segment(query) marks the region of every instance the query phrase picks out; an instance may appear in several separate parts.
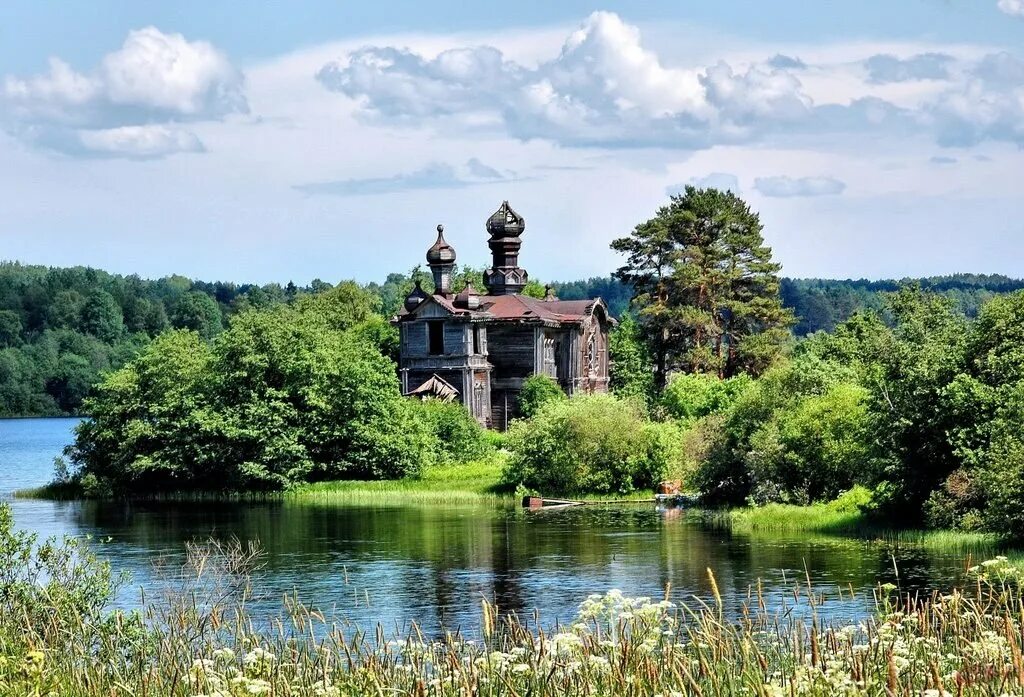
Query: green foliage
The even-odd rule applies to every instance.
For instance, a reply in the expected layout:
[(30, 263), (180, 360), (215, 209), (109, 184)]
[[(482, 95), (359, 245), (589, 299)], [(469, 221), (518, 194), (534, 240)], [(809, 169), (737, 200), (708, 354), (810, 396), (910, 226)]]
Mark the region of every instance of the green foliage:
[(613, 241), (612, 248), (628, 257), (615, 276), (634, 289), (633, 299), (640, 323), (655, 359), (657, 388), (663, 388), (670, 371), (709, 372), (726, 378), (742, 372), (760, 374), (779, 354), (788, 337), (792, 316), (781, 304), (778, 273), (782, 267), (771, 260), (771, 249), (764, 245), (759, 217), (735, 194), (714, 189), (698, 189), (689, 185), (683, 194), (675, 196), (649, 220), (636, 226), (631, 236)]
[(215, 301), (209, 296), (201, 292), (193, 291), (182, 296), (175, 304), (169, 320), (176, 329), (185, 329), (197, 332), (202, 338), (207, 339), (211, 338), (223, 330), (223, 322), (221, 312)]
[(93, 419), (83, 422), (69, 456), (98, 491), (143, 492), (192, 489), (215, 490), (279, 489), (297, 482), (331, 479), (382, 479), (416, 475), (436, 449), (433, 437), (408, 400), (401, 397), (393, 364), (354, 329), (343, 330), (315, 308), (305, 312), (281, 306), (267, 310), (244, 312), (210, 345), (193, 331), (175, 331), (159, 336), (131, 363), (107, 377), (86, 405)]
[(531, 418), (541, 410), (548, 403), (554, 401), (563, 401), (567, 399), (567, 395), (556, 381), (547, 375), (537, 374), (525, 379), (518, 397), (519, 416), (526, 418)]
[(724, 379), (705, 373), (673, 375), (661, 396), (661, 405), (669, 416), (685, 422), (690, 422), (696, 419), (730, 410), (737, 400), (752, 383), (751, 378), (744, 374)]
[(570, 495), (588, 493), (612, 493), (625, 494), (639, 490), (652, 490), (659, 481), (676, 474), (683, 465), (682, 441), (680, 431), (671, 424), (654, 424), (647, 421), (639, 405), (630, 400), (621, 400), (608, 395), (582, 395), (569, 400), (549, 401), (530, 419), (515, 422), (510, 430), (508, 446), (512, 454), (505, 480), (512, 486), (520, 484), (548, 495)]
[(717, 425), (717, 429), (704, 434), (709, 443), (691, 481), (710, 501), (740, 503), (750, 498), (759, 503), (774, 501), (806, 503), (831, 499), (868, 475), (871, 452), (867, 445), (866, 430), (869, 426), (865, 390), (857, 384), (852, 369), (806, 354), (776, 366), (741, 392), (722, 419), (698, 421), (705, 427)]
[(545, 286), (536, 280), (530, 279), (522, 290), (522, 295), (538, 299), (543, 299), (546, 294)]
[(627, 317), (611, 331), (609, 338), (610, 374), (610, 388), (615, 395), (624, 398), (638, 398), (645, 402), (652, 401), (654, 394), (654, 366), (648, 349), (643, 339), (639, 325), (632, 317)]
[(482, 458), (491, 453), (493, 449), (484, 429), (469, 413), (463, 405), (457, 402), (445, 402), (434, 399), (412, 400), (413, 411), (426, 425), (436, 445), (436, 461), (448, 465)]

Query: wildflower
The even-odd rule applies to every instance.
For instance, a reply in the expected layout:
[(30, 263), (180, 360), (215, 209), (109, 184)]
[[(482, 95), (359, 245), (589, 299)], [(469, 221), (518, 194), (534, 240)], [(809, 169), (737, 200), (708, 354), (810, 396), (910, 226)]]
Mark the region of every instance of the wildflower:
[(214, 650), (211, 655), (214, 660), (219, 662), (226, 663), (233, 661), (235, 657), (235, 653), (231, 648), (223, 647)]

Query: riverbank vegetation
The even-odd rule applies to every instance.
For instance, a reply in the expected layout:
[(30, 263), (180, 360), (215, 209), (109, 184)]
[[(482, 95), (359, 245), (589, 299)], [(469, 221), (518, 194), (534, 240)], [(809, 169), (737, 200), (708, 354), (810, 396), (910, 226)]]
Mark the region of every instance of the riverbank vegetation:
[(783, 607), (770, 606), (755, 585), (743, 607), (727, 606), (711, 568), (699, 598), (630, 598), (615, 590), (581, 599), (575, 618), (567, 625), (527, 624), (482, 600), (479, 626), (429, 636), (413, 626), (398, 635), (383, 627), (356, 629), (330, 620), (295, 596), (286, 601), (286, 611), (276, 622), (251, 616), (248, 602), (258, 595), (259, 550), (241, 545), (192, 544), (186, 563), (169, 579), (165, 592), (147, 596), (136, 611), (117, 610), (113, 602), (123, 585), (81, 540), (41, 541), (14, 529), (9, 509), (0, 505), (0, 694), (123, 697), (148, 694), (172, 697), (274, 695), (285, 697), (336, 697), (369, 694), (432, 696), (479, 695), (802, 695), (1013, 695), (1024, 689), (1024, 635), (1019, 571), (1001, 557), (976, 566), (965, 589), (923, 597), (904, 596), (898, 587), (881, 584), (866, 602), (875, 609), (855, 625), (827, 624), (817, 619), (818, 593), (798, 582)]

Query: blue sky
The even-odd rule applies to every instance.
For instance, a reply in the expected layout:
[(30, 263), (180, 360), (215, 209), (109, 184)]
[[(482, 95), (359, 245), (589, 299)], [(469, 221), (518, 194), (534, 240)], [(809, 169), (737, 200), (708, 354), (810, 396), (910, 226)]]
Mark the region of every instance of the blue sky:
[(7, 0), (0, 13), (0, 258), (55, 265), (84, 264), (153, 277), (172, 273), (242, 281), (372, 280), (419, 263), (438, 221), (467, 263), (486, 262), (484, 219), (506, 197), (528, 219), (522, 261), (535, 277), (552, 280), (606, 274), (619, 263), (607, 244), (653, 213), (669, 193), (688, 183), (734, 187), (762, 214), (766, 237), (789, 276), (892, 277), (970, 271), (1024, 274), (1024, 0), (868, 0), (858, 3), (764, 1), (585, 3), (572, 0), (515, 3), (411, 2), (30, 2)]

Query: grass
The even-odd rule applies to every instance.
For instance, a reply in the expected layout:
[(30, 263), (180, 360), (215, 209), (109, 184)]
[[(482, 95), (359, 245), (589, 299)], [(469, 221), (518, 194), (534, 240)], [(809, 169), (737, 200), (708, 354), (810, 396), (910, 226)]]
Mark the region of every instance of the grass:
[(430, 467), (417, 479), (373, 481), (335, 481), (301, 485), (284, 494), (286, 500), (297, 502), (370, 505), (375, 504), (433, 504), (442, 505), (476, 503), (507, 503), (514, 499), (513, 492), (502, 486), (503, 463), (498, 457), (484, 460)]
[(261, 560), (258, 551), (238, 545), (189, 545), (186, 564), (176, 570), (167, 592), (147, 597), (138, 613), (111, 608), (117, 590), (109, 569), (76, 540), (42, 543), (14, 529), (9, 510), (0, 505), (0, 695), (83, 697), (171, 697), (272, 695), (278, 697), (345, 697), (359, 695), (434, 697), (528, 695), (535, 697), (686, 695), (764, 697), (866, 695), (874, 697), (991, 696), (1024, 693), (1024, 604), (1020, 593), (1021, 573), (1003, 558), (981, 564), (977, 578), (959, 592), (902, 598), (893, 586), (876, 588), (873, 609), (856, 625), (829, 625), (817, 620), (820, 599), (813, 589), (798, 585), (778, 612), (769, 611), (759, 583), (750, 589), (748, 607), (733, 621), (723, 604), (714, 572), (707, 570), (708, 602), (630, 598), (615, 590), (582, 598), (574, 622), (548, 631), (519, 621), (482, 599), (479, 628), (425, 637), (415, 625), (399, 631), (335, 624), (291, 596), (277, 621), (261, 624), (249, 613), (248, 602), (260, 594), (253, 581)]
[(1001, 549), (1004, 544), (1003, 538), (997, 534), (948, 530), (899, 529), (857, 508), (833, 502), (801, 506), (781, 504), (769, 504), (764, 506), (717, 511), (692, 511), (691, 518), (707, 526), (751, 534), (810, 533), (880, 541), (897, 544), (917, 545), (925, 548), (955, 550)]

